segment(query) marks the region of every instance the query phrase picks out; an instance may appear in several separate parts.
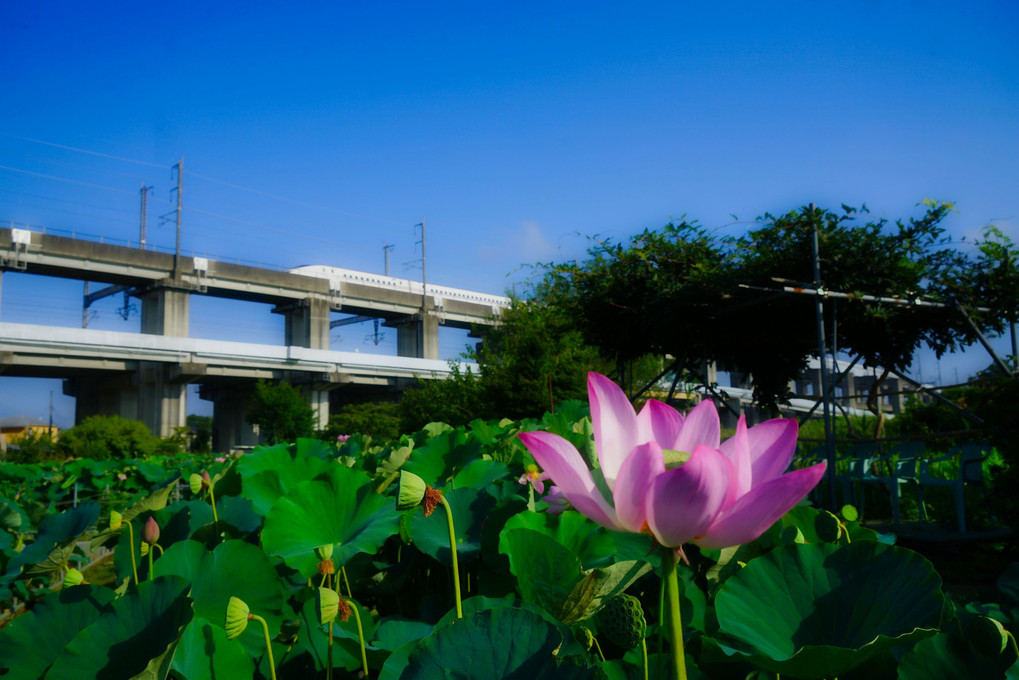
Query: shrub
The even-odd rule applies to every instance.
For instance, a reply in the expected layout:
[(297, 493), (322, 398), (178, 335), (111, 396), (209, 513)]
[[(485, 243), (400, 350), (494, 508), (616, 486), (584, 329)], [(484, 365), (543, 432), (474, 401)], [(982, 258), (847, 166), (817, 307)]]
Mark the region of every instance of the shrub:
[(400, 438), (400, 426), (399, 409), (396, 404), (385, 402), (367, 402), (356, 404), (348, 404), (341, 407), (337, 413), (331, 416), (328, 426), (322, 433), (323, 439), (335, 442), (337, 435), (363, 434), (370, 436), (377, 443), (393, 442)]
[(159, 438), (153, 435), (143, 423), (118, 416), (106, 416), (98, 415), (89, 417), (74, 427), (61, 433), (56, 445), (56, 451), (65, 457), (80, 457), (100, 459), (107, 458), (122, 458), (148, 456), (158, 452), (162, 453), (167, 450)]

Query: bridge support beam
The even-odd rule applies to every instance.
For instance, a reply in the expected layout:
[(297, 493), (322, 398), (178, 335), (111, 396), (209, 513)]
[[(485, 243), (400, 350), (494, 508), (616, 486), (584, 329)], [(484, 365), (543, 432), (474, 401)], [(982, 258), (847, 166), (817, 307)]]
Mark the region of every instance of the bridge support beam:
[(397, 350), (398, 356), (434, 359), (439, 359), (438, 327), (439, 325), (437, 316), (430, 314), (419, 314), (412, 317), (401, 320), (389, 322), (385, 325), (397, 328)]
[[(186, 425), (186, 384), (171, 381), (167, 366), (158, 362), (139, 362), (137, 378), (138, 394), (138, 405), (136, 418), (146, 424), (155, 436), (170, 437), (175, 429)], [(190, 291), (168, 285), (156, 285), (137, 292), (141, 302), (141, 333), (146, 334), (187, 337), (189, 329)]]
[(313, 349), (329, 349), (329, 341), (330, 303), (326, 298), (310, 298), (284, 306), (276, 306), (272, 312), (283, 314), (285, 318), (285, 345), (290, 346), (295, 346)]

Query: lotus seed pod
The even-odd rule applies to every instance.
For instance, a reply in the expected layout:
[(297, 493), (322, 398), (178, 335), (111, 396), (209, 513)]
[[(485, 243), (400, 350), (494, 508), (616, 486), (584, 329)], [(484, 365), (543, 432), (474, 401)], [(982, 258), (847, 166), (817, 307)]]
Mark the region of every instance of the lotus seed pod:
[(830, 543), (834, 543), (838, 541), (841, 530), (841, 525), (838, 518), (833, 514), (827, 511), (820, 511), (815, 518), (815, 530), (821, 540)]
[(75, 568), (69, 568), (66, 573), (63, 582), (63, 587), (70, 587), (82, 584), (84, 581), (84, 577), (82, 573)]
[(991, 617), (979, 616), (971, 624), (969, 630), (969, 639), (974, 648), (983, 655), (994, 658), (998, 656), (1005, 650), (1008, 640), (1007, 635), (1001, 623)]
[(193, 495), (198, 495), (202, 490), (202, 477), (196, 473), (192, 473), (189, 478), (189, 487)]
[(316, 597), (318, 608), (320, 623), (325, 624), (336, 619), (339, 609), (340, 597), (336, 591), (328, 588), (318, 588)]
[(859, 513), (857, 509), (852, 505), (848, 504), (841, 507), (841, 513), (844, 519), (851, 522), (856, 522), (859, 518)]
[(598, 614), (598, 622), (601, 629), (608, 639), (621, 648), (630, 649), (639, 645), (646, 632), (646, 621), (639, 601), (631, 595), (623, 594), (609, 600)]
[(157, 543), (160, 536), (160, 528), (153, 517), (149, 517), (145, 525), (143, 532), (143, 541), (149, 545), (153, 545)]
[(321, 561), (330, 559), (332, 556), (334, 548), (334, 544), (327, 544), (316, 547), (314, 550), (316, 557)]
[(110, 530), (116, 531), (120, 529), (123, 523), (122, 514), (114, 510), (111, 510), (110, 515)]
[(141, 557), (146, 557), (149, 552), (149, 544), (143, 540), (140, 545), (139, 553)]
[(794, 525), (783, 528), (780, 534), (780, 539), (783, 544), (790, 544), (794, 543), (799, 544), (805, 543), (805, 539), (800, 529)]
[(416, 507), (421, 504), (424, 499), (427, 486), (422, 478), (413, 473), (401, 470), (399, 477), (397, 496), (397, 510), (403, 511)]
[(247, 626), (250, 617), (248, 605), (242, 600), (232, 595), (229, 600), (226, 613), (225, 626), (226, 636), (228, 640), (235, 639), (243, 633)]

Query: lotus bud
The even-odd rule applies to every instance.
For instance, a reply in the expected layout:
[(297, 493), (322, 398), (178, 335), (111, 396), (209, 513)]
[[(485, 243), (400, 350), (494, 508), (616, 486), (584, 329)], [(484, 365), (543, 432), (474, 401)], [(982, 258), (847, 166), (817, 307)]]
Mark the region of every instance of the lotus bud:
[(422, 478), (413, 473), (401, 470), (398, 483), (397, 500), (396, 508), (401, 511), (410, 509), (416, 507), (422, 503), (425, 497), (427, 486)]
[(978, 616), (970, 625), (968, 637), (974, 648), (984, 656), (995, 658), (1005, 651), (1009, 639), (1001, 623), (992, 618), (984, 616)]
[(145, 525), (143, 532), (143, 541), (149, 545), (153, 545), (157, 543), (160, 536), (160, 528), (153, 517), (149, 517)]
[(226, 613), (225, 626), (226, 636), (229, 641), (238, 637), (244, 632), (251, 617), (248, 605), (242, 600), (232, 595), (229, 600)]
[(117, 511), (111, 509), (110, 516), (110, 530), (116, 531), (120, 529), (123, 523), (122, 514)]
[(624, 594), (609, 600), (598, 615), (598, 621), (600, 628), (613, 643), (625, 649), (630, 649), (637, 646), (644, 638), (646, 631), (646, 622), (642, 608), (636, 597)]
[(77, 568), (69, 568), (67, 571), (63, 580), (63, 587), (69, 587), (79, 585), (84, 582), (84, 576)]
[(339, 594), (335, 591), (329, 588), (318, 588), (316, 597), (318, 606), (319, 616), (320, 623), (325, 624), (335, 620), (338, 614), (340, 598)]
[(203, 481), (201, 476), (196, 473), (192, 473), (189, 478), (189, 486), (192, 494), (197, 495), (202, 491)]
[(202, 481), (208, 488), (212, 488), (212, 480), (207, 470), (203, 470), (201, 477)]
[(334, 545), (330, 543), (316, 547), (314, 550), (317, 558), (321, 561), (330, 559), (332, 556), (334, 548)]

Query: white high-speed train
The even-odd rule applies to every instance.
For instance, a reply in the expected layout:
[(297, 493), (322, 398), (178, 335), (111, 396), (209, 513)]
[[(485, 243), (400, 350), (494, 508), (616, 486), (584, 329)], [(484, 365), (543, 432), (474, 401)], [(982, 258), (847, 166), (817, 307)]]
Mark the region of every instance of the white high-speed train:
[[(342, 290), (342, 283), (351, 283), (407, 292), (420, 295), (424, 293), (422, 282), (324, 265), (306, 265), (287, 270), (290, 273), (330, 280), (330, 290)], [(436, 304), (441, 306), (441, 299), (458, 300), (488, 305), (494, 308), (509, 308), (510, 298), (428, 283), (427, 292), (436, 299)]]

